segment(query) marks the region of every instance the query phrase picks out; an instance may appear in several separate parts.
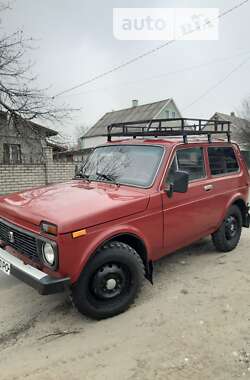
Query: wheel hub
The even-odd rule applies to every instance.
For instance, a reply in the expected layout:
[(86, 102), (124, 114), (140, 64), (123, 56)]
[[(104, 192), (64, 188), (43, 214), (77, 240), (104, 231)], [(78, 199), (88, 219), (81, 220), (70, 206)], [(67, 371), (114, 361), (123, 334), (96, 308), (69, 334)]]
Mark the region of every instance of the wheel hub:
[(108, 299), (116, 297), (120, 295), (126, 288), (127, 283), (126, 272), (122, 267), (112, 263), (103, 266), (99, 268), (93, 277), (92, 286), (92, 290), (97, 297), (101, 299)]
[(226, 221), (226, 236), (228, 240), (234, 238), (237, 233), (238, 229), (238, 223), (236, 217), (231, 215), (231, 216), (228, 217)]
[(108, 290), (112, 290), (115, 289), (116, 285), (117, 287), (117, 281), (113, 278), (111, 278), (107, 280), (106, 283), (106, 287)]

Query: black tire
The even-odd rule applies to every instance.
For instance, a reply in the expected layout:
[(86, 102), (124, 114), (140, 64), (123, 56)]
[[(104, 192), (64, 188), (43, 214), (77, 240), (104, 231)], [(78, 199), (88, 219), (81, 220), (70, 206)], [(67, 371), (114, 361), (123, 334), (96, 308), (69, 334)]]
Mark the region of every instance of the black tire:
[(221, 226), (216, 232), (212, 234), (212, 239), (215, 246), (218, 251), (223, 252), (228, 252), (233, 250), (237, 246), (240, 239), (242, 228), (242, 214), (239, 208), (235, 204), (229, 208), (229, 209), (225, 218)]
[(83, 314), (87, 316), (98, 320), (114, 316), (123, 312), (132, 304), (141, 286), (144, 275), (144, 266), (142, 260), (135, 250), (128, 245), (117, 241), (113, 241), (103, 246), (90, 260), (84, 269), (78, 281), (72, 290), (72, 295), (73, 301), (77, 309)]

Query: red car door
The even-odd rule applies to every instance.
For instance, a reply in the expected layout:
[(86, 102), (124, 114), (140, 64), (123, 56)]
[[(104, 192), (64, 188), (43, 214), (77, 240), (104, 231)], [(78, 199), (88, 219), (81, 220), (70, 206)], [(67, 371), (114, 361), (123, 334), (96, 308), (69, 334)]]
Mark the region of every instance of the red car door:
[(164, 191), (162, 194), (163, 201), (164, 227), (164, 243), (167, 253), (187, 245), (210, 233), (212, 221), (210, 217), (211, 210), (211, 206), (207, 200), (210, 189), (205, 162), (204, 148), (198, 147), (190, 147), (186, 148), (178, 148), (174, 155), (172, 163), (166, 177), (166, 183), (170, 183), (173, 175), (176, 170), (189, 172), (189, 184), (187, 193), (174, 193), (170, 199)]
[(207, 148), (210, 175), (209, 184), (211, 187), (208, 200), (211, 205), (211, 216), (213, 229), (217, 229), (223, 221), (226, 211), (230, 204), (232, 199), (237, 192), (237, 188), (240, 193), (244, 192), (244, 186), (245, 188), (245, 194), (247, 194), (247, 182), (244, 173), (239, 164), (234, 150), (232, 146), (227, 146), (217, 145), (219, 146), (214, 145)]

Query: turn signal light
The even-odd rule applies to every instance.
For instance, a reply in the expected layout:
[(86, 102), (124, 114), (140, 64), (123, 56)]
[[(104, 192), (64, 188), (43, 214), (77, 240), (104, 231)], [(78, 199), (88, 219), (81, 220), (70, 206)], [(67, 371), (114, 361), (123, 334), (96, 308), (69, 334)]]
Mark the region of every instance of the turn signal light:
[(72, 236), (73, 238), (77, 238), (83, 236), (85, 236), (87, 233), (86, 229), (81, 229), (83, 230), (77, 230), (79, 231), (72, 232)]
[(57, 227), (56, 225), (45, 222), (42, 222), (41, 225), (41, 231), (45, 233), (53, 235), (57, 235)]

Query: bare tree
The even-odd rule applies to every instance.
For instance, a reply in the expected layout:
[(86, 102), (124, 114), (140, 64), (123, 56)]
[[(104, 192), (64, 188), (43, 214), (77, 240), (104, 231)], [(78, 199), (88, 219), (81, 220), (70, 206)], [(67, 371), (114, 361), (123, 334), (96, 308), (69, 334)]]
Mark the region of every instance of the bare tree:
[(85, 125), (79, 125), (75, 127), (74, 132), (75, 143), (74, 145), (75, 149), (80, 149), (81, 147), (81, 137), (84, 136), (87, 131), (88, 131), (89, 127)]
[(238, 133), (240, 140), (241, 143), (245, 148), (250, 149), (250, 98), (246, 98), (248, 99), (243, 100), (239, 114), (241, 118), (240, 123), (238, 123)]
[(250, 121), (250, 98), (248, 98), (243, 100), (242, 105), (241, 116), (247, 120)]
[[(19, 30), (12, 34), (7, 34), (3, 32), (0, 36), (0, 110), (7, 111), (13, 121), (29, 121), (42, 120), (59, 121), (68, 116), (71, 110), (64, 105), (60, 106), (56, 105), (55, 100), (46, 94), (46, 89), (37, 88), (36, 84), (36, 77), (31, 75), (31, 69), (33, 65), (25, 59), (28, 51), (31, 47), (32, 43), (32, 39), (25, 38), (22, 30)], [(0, 3), (0, 14), (3, 15), (9, 11), (9, 7)]]

